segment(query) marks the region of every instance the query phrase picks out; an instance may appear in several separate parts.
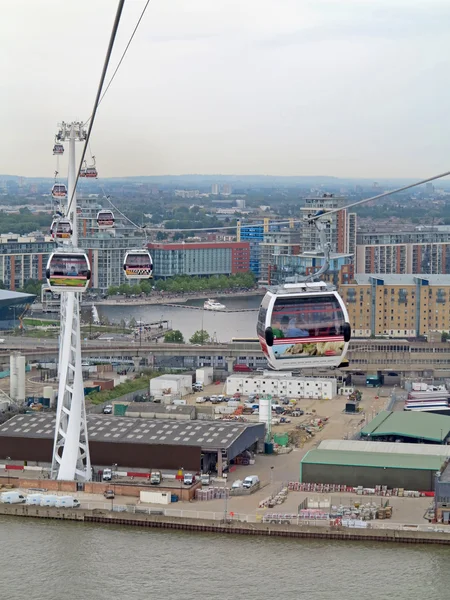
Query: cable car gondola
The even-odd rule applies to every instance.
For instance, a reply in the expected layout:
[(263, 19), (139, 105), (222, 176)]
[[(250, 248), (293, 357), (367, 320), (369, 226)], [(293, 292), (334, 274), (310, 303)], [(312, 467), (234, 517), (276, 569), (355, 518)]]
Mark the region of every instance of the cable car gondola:
[(148, 279), (152, 278), (153, 263), (150, 253), (145, 249), (133, 249), (126, 252), (123, 266), (125, 273), (126, 279)]
[(61, 184), (55, 183), (52, 188), (52, 189), (51, 193), (53, 198), (67, 198), (67, 188), (65, 184)]
[(257, 332), (262, 350), (266, 357), (270, 367), (276, 370), (295, 370), (314, 367), (338, 367), (343, 361), (348, 349), (351, 333), (348, 314), (344, 303), (338, 292), (323, 282), (304, 282), (293, 284), (287, 284), (275, 291), (268, 291), (262, 301), (258, 315)]
[(53, 239), (67, 239), (71, 238), (72, 234), (73, 234), (72, 225), (70, 220), (66, 218), (57, 218), (52, 221), (50, 232)]
[(82, 292), (87, 289), (91, 275), (89, 260), (86, 254), (83, 250), (75, 248), (71, 248), (66, 250), (60, 249), (52, 253), (48, 261), (46, 269), (46, 279), (51, 291), (58, 293), (68, 291)]
[(53, 149), (53, 155), (63, 155), (64, 153), (64, 147), (63, 145), (59, 143), (55, 143)]
[(114, 227), (115, 219), (113, 211), (109, 210), (100, 210), (97, 214), (97, 222), (99, 229), (110, 229)]
[(84, 161), (84, 166), (80, 171), (79, 177), (90, 178), (97, 178), (98, 176), (98, 172), (95, 165), (95, 157), (92, 157), (93, 161), (93, 165), (87, 166), (87, 161)]

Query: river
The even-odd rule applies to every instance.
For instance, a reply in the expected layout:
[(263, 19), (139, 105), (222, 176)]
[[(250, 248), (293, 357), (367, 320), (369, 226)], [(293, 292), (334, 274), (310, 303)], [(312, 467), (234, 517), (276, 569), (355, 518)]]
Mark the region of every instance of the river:
[[(171, 327), (182, 332), (187, 341), (195, 331), (204, 328), (217, 342), (228, 342), (233, 337), (256, 337), (256, 330), (257, 310), (262, 298), (258, 296), (239, 296), (233, 297), (227, 296), (222, 298), (217, 296), (216, 299), (226, 305), (228, 310), (255, 309), (250, 312), (214, 312), (206, 310), (198, 310), (180, 307), (156, 305), (148, 305), (134, 306), (130, 303), (125, 303), (112, 306), (98, 304), (97, 306), (100, 318), (105, 317), (112, 323), (119, 323), (122, 319), (128, 322), (131, 318), (148, 323), (163, 320), (168, 320)], [(183, 306), (203, 307), (204, 300), (189, 300)]]
[(1, 546), (0, 567), (1, 596), (8, 600), (129, 600), (202, 600), (343, 600), (405, 600), (429, 598), (446, 599), (450, 582), (449, 562), (450, 548), (435, 546), (412, 546), (388, 544), (259, 538), (113, 527), (9, 517), (0, 517)]

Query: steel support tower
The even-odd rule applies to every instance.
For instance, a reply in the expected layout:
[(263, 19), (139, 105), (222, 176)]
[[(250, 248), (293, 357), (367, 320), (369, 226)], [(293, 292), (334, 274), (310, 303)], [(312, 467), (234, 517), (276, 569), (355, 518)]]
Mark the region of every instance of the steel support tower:
[[(61, 292), (61, 300), (58, 378), (59, 382), (58, 389), (57, 411), (52, 464), (52, 479), (71, 480), (87, 481), (91, 479), (91, 467), (89, 451), (81, 357), (80, 310), (81, 292)], [(68, 182), (68, 192), (65, 216), (70, 219), (73, 232), (71, 240), (67, 242), (70, 246), (77, 247), (78, 237), (77, 218), (76, 183), (77, 176), (76, 165), (75, 142), (86, 140), (86, 133), (81, 122), (66, 123), (62, 122), (56, 138), (62, 143), (67, 141), (69, 147)]]

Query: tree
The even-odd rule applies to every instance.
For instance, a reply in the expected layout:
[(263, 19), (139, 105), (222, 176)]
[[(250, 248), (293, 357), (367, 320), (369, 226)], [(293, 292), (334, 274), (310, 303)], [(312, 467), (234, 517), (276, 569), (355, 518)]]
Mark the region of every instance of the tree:
[(184, 340), (183, 334), (178, 330), (174, 330), (166, 333), (164, 337), (164, 342), (169, 343), (178, 343), (182, 344), (185, 343)]
[(190, 340), (189, 340), (191, 344), (200, 344), (202, 345), (209, 342), (210, 340), (210, 336), (207, 331), (202, 329), (203, 330), (198, 330), (191, 336)]
[(119, 291), (119, 287), (115, 286), (110, 286), (107, 292), (108, 296), (112, 296), (116, 295)]
[(126, 295), (130, 295), (131, 293), (131, 288), (129, 284), (124, 283), (119, 286), (119, 290), (120, 294)]
[(141, 291), (146, 294), (150, 294), (152, 289), (152, 286), (150, 282), (145, 280), (142, 280), (140, 284)]
[(134, 284), (131, 288), (131, 294), (136, 295), (136, 296), (141, 294), (141, 286), (138, 284)]

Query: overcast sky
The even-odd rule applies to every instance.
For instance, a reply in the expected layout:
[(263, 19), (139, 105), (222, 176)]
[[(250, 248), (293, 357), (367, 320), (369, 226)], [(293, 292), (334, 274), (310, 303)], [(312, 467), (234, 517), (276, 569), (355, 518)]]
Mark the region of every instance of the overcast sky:
[[(298, 175), (330, 175), (346, 177), (422, 177), (450, 169), (450, 0), (152, 0), (118, 75), (100, 107), (92, 136), (92, 150), (101, 176), (114, 176), (198, 173)], [(115, 0), (0, 0), (0, 173), (33, 176), (52, 176), (55, 165), (51, 152), (56, 125), (60, 120), (85, 119), (90, 115), (116, 9)], [(146, 0), (126, 0), (112, 62), (112, 73)]]

